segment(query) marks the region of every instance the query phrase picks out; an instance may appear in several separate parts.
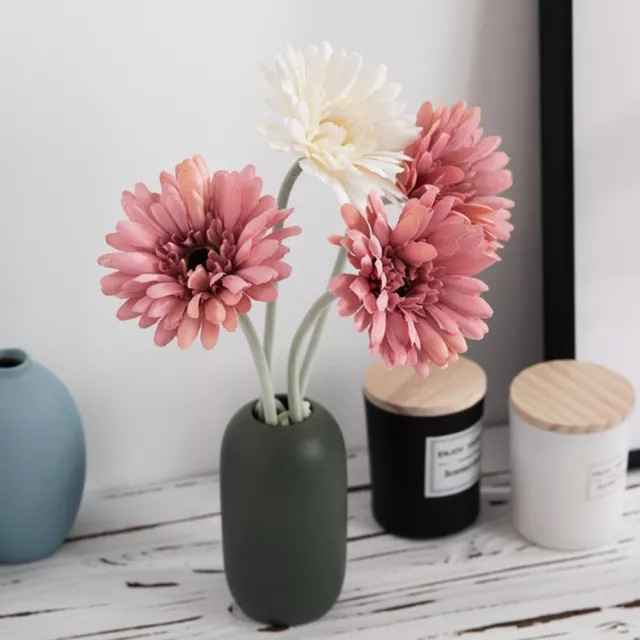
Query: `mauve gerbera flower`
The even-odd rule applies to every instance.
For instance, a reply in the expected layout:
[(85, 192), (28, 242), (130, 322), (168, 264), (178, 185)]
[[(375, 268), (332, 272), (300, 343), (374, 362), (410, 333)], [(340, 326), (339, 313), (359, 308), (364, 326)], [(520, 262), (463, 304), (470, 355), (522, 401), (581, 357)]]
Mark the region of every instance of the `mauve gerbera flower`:
[(162, 347), (177, 337), (179, 346), (185, 350), (191, 345), (199, 333), (204, 347), (210, 350), (216, 344), (221, 324), (227, 331), (236, 331), (237, 315), (249, 312), (253, 300), (270, 301), (277, 297), (275, 282), (290, 276), (290, 266), (281, 261), (288, 251), (281, 241), (300, 232), (300, 227), (290, 227), (275, 231), (270, 230), (289, 216), (292, 210), (277, 210), (273, 196), (261, 196), (262, 182), (250, 164), (240, 172), (217, 172), (210, 178), (204, 159), (197, 155), (177, 165), (175, 176), (165, 172), (160, 175), (161, 193), (152, 193), (144, 184), (136, 184), (135, 193), (123, 192), (122, 205), (129, 220), (117, 223), (116, 232), (107, 236), (107, 243), (119, 252), (100, 256), (99, 264), (117, 271), (101, 279), (103, 293), (127, 300), (116, 313), (120, 320), (139, 318), (140, 327), (146, 328), (158, 323), (155, 333), (155, 343)]
[(421, 375), (428, 375), (430, 361), (441, 367), (467, 349), (465, 338), (481, 339), (488, 329), (483, 320), (491, 316), (492, 310), (480, 295), (488, 287), (473, 276), (494, 262), (495, 258), (480, 227), (470, 224), (463, 216), (452, 211), (455, 199), (448, 196), (436, 201), (437, 187), (427, 187), (421, 198), (408, 200), (394, 229), (390, 227), (382, 201), (374, 193), (369, 197), (365, 219), (355, 207), (346, 204), (342, 208), (342, 215), (348, 227), (347, 235), (331, 237), (333, 244), (340, 244), (347, 250), (349, 260), (358, 273), (337, 275), (330, 283), (330, 290), (339, 297), (338, 310), (341, 316), (355, 315), (356, 330), (369, 332), (371, 354), (380, 355), (387, 368), (397, 364), (410, 364)]
[[(454, 209), (483, 228), (489, 241), (507, 241), (513, 228), (509, 220), (511, 216), (508, 209), (514, 205), (513, 201), (497, 195), (512, 186), (512, 174), (505, 167), (510, 159), (503, 151), (496, 151), (502, 140), (497, 136), (483, 137), (483, 131), (480, 127), (480, 110), (477, 106), (468, 110), (465, 102), (458, 102), (451, 109), (441, 104), (435, 112), (430, 102), (425, 102), (418, 112), (417, 123), (422, 129), (420, 137), (408, 146), (404, 152), (412, 159), (406, 163), (404, 171), (398, 176), (398, 184), (408, 197), (421, 197), (429, 185), (440, 188), (439, 197), (453, 195), (459, 200)], [(494, 247), (501, 246), (493, 242)]]
[(398, 99), (401, 89), (399, 85), (386, 82), (387, 69), (384, 65), (364, 67), (361, 54), (336, 51), (326, 42), (319, 47), (311, 45), (303, 49), (289, 46), (278, 58), (274, 69), (264, 69), (271, 92), (266, 102), (282, 120), (264, 126), (262, 130), (270, 136), (272, 148), (291, 152), (301, 158), (300, 165), (304, 171), (317, 176), (332, 189), (340, 201), (363, 204), (368, 193), (373, 190), (402, 197), (402, 193), (395, 184), (396, 174), (402, 170), (403, 150), (418, 134), (414, 116), (402, 115), (406, 107)]

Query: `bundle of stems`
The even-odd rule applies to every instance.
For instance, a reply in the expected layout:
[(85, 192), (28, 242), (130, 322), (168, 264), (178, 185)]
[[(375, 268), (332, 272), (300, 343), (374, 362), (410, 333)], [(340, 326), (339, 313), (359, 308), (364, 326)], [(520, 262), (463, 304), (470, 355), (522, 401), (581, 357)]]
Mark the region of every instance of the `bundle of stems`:
[[(275, 397), (272, 375), (273, 354), (277, 311), (277, 300), (267, 303), (263, 341), (261, 342), (253, 324), (246, 313), (239, 316), (240, 326), (244, 333), (253, 356), (260, 382), (261, 395), (257, 410), (259, 416), (268, 424), (275, 426), (301, 422), (309, 416), (310, 408), (304, 397), (310, 379), (313, 363), (316, 357), (331, 306), (336, 299), (334, 295), (327, 290), (320, 295), (307, 311), (295, 333), (289, 350), (287, 380), (287, 409)], [(296, 161), (285, 176), (277, 197), (277, 207), (281, 210), (287, 208), (292, 189), (301, 173), (300, 162)], [(341, 273), (344, 268), (346, 260), (346, 250), (340, 246), (329, 279)], [(275, 229), (282, 228), (282, 222)]]

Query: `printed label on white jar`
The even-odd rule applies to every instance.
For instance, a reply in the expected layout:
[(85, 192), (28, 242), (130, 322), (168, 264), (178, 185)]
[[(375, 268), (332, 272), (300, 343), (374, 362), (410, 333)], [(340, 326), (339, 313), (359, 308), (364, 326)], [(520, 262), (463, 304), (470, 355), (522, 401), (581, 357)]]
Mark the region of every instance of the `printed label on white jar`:
[(461, 493), (476, 483), (480, 476), (481, 448), (481, 424), (477, 423), (466, 430), (446, 436), (432, 437), (426, 439), (425, 471), (425, 497), (442, 497)]
[(588, 488), (588, 499), (593, 500), (604, 497), (613, 493), (625, 482), (627, 467), (627, 454), (622, 455), (602, 463), (594, 464), (589, 467)]

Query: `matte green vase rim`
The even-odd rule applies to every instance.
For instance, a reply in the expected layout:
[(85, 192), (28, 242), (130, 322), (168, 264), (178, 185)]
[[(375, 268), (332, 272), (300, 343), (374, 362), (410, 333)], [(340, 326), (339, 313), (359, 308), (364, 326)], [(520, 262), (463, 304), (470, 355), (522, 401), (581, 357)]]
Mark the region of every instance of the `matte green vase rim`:
[[(270, 429), (279, 430), (284, 430), (307, 425), (312, 423), (317, 409), (327, 411), (319, 403), (305, 396), (304, 400), (310, 403), (311, 412), (309, 416), (299, 423), (293, 423), (289, 425), (270, 425), (258, 419), (256, 415), (256, 408), (261, 399), (257, 398), (243, 407), (242, 409), (248, 409), (248, 410), (253, 421), (257, 424)], [(274, 395), (287, 406), (287, 395), (285, 394), (278, 393)]]
[(31, 363), (31, 361), (27, 352), (18, 348), (10, 348), (6, 349), (0, 349), (0, 377), (6, 377), (18, 375), (25, 371)]

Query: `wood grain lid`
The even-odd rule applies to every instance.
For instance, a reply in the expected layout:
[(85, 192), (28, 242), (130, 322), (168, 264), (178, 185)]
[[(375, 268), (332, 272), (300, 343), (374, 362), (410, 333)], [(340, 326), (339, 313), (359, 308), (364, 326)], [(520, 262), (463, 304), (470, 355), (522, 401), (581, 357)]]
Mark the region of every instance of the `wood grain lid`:
[(560, 360), (537, 364), (521, 372), (512, 382), (510, 393), (511, 404), (514, 411), (528, 423), (545, 430), (571, 434), (594, 433), (614, 427), (624, 422), (632, 412), (635, 402), (634, 388), (625, 377), (599, 365), (571, 360)]
[(432, 365), (429, 376), (424, 378), (415, 373), (411, 366), (397, 366), (388, 371), (380, 360), (367, 370), (364, 377), (364, 395), (371, 403), (382, 409), (393, 413), (418, 417), (435, 417), (457, 413), (476, 405), (486, 394), (487, 383), (485, 372), (476, 362), (460, 357), (457, 362), (450, 364), (445, 370)]

